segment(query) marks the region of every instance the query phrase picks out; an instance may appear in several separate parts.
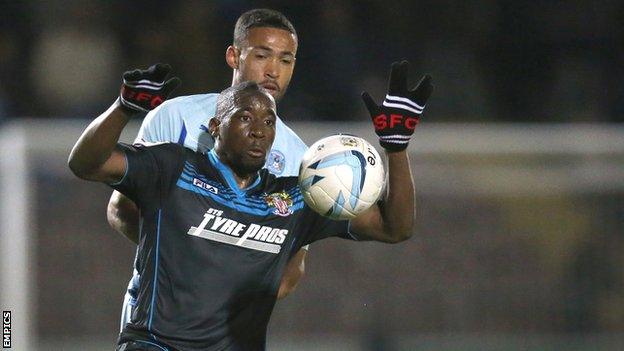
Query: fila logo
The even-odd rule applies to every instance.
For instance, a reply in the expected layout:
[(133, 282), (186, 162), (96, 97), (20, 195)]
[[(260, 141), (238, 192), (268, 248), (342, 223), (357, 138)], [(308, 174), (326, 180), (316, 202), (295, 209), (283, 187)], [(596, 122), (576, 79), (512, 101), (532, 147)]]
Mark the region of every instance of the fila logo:
[(206, 190), (215, 194), (218, 194), (218, 190), (217, 188), (206, 183), (196, 178), (193, 178), (193, 185), (194, 185), (201, 188)]

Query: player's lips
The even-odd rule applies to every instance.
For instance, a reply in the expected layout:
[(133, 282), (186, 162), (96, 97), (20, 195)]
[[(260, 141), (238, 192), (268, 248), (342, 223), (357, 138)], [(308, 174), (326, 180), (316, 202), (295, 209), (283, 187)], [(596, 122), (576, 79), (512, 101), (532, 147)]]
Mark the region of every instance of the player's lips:
[(263, 82), (259, 85), (270, 92), (278, 92), (280, 89), (278, 84), (273, 82)]
[(266, 154), (266, 149), (259, 147), (252, 147), (247, 150), (247, 154), (252, 157), (256, 158), (260, 158), (260, 157), (264, 158)]

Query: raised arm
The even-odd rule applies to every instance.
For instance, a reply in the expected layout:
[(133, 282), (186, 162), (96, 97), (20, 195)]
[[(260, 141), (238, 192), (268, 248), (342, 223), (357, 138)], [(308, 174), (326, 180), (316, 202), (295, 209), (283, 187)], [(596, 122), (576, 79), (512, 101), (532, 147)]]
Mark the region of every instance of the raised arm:
[[(140, 214), (138, 206), (130, 199), (118, 191), (114, 190), (111, 195), (107, 208), (107, 219), (110, 226), (116, 231), (124, 236), (135, 244), (138, 244), (139, 236), (139, 222)], [(172, 129), (169, 133), (161, 133), (161, 125), (171, 126), (169, 115), (161, 109), (151, 110), (144, 118), (135, 141), (140, 143), (149, 142), (151, 143), (160, 142), (174, 141), (173, 136), (179, 135), (179, 131), (174, 132)], [(152, 104), (144, 108), (148, 110), (152, 109)], [(132, 96), (138, 96), (137, 92)]]
[(74, 146), (70, 154), (68, 162), (69, 167), (75, 175), (82, 179), (96, 181), (111, 183), (118, 181), (124, 174), (127, 166), (125, 158), (122, 151), (115, 148), (122, 130), (130, 119), (130, 115), (123, 110), (117, 100), (110, 108), (89, 124)]
[(359, 216), (351, 220), (351, 231), (359, 237), (385, 242), (396, 243), (409, 239), (413, 233), (415, 218), (415, 196), (414, 185), (408, 156), (406, 148), (417, 125), (425, 105), (433, 90), (430, 76), (426, 75), (413, 90), (409, 90), (407, 86), (407, 76), (408, 62), (404, 61), (400, 63), (393, 63), (390, 76), (388, 92), (381, 106), (377, 105), (367, 92), (363, 92), (362, 97), (371, 115), (381, 145), (384, 149), (388, 162), (388, 173), (386, 191), (382, 196), (381, 201)]
[(121, 151), (116, 148), (119, 137), (123, 129), (134, 114), (146, 111), (159, 105), (180, 83), (179, 78), (172, 78), (164, 82), (171, 68), (167, 65), (157, 64), (146, 70), (137, 70), (125, 72), (123, 76), (123, 82), (119, 99), (106, 111), (89, 124), (74, 146), (70, 154), (68, 162), (70, 168), (74, 174), (83, 179), (111, 183), (117, 181), (123, 177), (127, 166), (125, 157)]

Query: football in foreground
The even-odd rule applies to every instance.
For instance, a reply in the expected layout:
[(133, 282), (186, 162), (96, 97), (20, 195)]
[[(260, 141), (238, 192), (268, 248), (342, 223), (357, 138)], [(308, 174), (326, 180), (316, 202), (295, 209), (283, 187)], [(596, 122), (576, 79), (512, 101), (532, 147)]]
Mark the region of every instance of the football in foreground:
[(379, 154), (372, 145), (360, 137), (341, 134), (323, 138), (314, 143), (304, 154), (300, 168), (299, 177), (299, 184), (306, 204), (321, 215), (337, 220), (343, 220), (353, 218), (367, 209), (376, 202), (385, 184), (385, 173), (383, 163)]

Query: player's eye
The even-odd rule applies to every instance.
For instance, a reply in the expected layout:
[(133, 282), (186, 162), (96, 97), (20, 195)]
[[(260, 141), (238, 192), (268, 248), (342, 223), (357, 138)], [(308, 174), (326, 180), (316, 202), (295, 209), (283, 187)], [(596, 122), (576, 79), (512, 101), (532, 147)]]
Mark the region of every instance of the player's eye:
[(246, 122), (250, 121), (251, 119), (252, 118), (248, 115), (241, 115), (240, 118), (241, 121)]
[(290, 59), (285, 58), (281, 59), (281, 62), (287, 65), (291, 65), (293, 62), (293, 60), (291, 59)]
[(266, 119), (265, 122), (266, 125), (269, 126), (274, 126), (275, 122), (274, 121), (270, 119)]
[(258, 59), (263, 59), (267, 58), (267, 55), (261, 54), (257, 54), (254, 56)]

